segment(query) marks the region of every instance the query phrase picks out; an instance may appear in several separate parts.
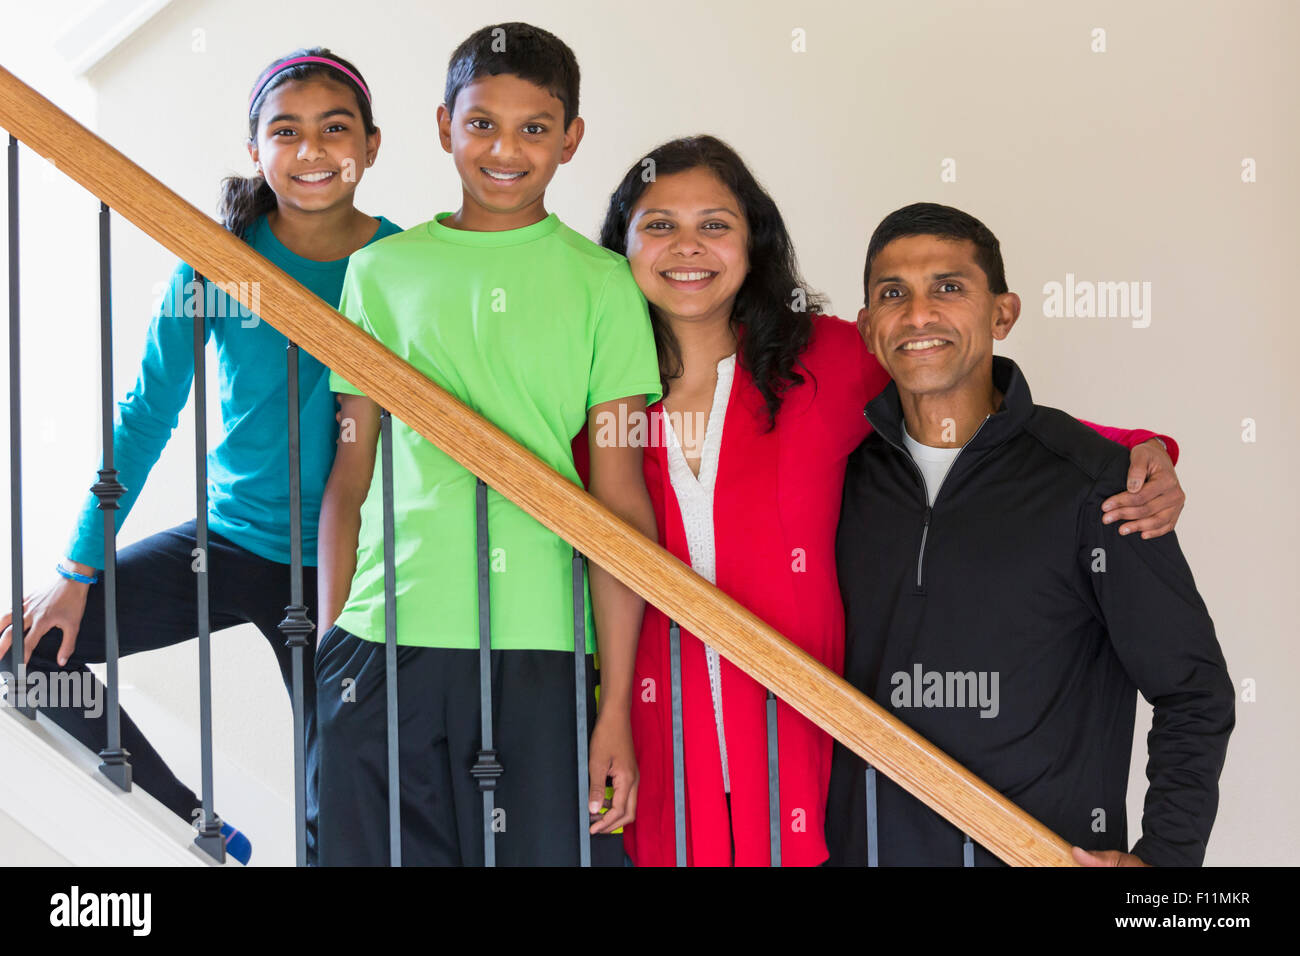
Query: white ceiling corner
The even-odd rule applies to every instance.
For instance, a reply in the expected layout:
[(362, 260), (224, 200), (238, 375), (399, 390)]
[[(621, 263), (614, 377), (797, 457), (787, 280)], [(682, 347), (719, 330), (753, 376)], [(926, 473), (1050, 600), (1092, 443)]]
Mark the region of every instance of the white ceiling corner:
[(173, 0), (102, 0), (57, 38), (54, 45), (58, 53), (64, 57), (75, 75), (83, 75), (133, 34), (159, 12), (170, 4)]

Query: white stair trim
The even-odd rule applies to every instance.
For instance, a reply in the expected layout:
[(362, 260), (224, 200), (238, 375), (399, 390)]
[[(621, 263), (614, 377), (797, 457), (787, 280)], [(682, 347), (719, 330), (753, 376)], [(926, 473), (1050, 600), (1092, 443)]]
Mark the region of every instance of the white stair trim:
[[(192, 844), (196, 832), (139, 787), (123, 793), (98, 770), (99, 759), (68, 734), (42, 716), (31, 722), (7, 705), (0, 705), (0, 809), (57, 853), (79, 866), (213, 866), (218, 865)], [(228, 858), (227, 865), (239, 866)]]

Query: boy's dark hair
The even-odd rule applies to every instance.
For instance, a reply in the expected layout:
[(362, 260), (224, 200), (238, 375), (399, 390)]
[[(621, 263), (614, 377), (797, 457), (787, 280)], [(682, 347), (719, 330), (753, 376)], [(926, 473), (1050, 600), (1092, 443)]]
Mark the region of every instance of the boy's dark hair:
[(562, 40), (544, 29), (523, 22), (511, 22), (485, 26), (464, 40), (453, 53), (449, 62), (443, 101), (449, 113), (454, 114), (456, 97), (462, 89), (485, 76), (515, 75), (544, 89), (561, 101), (564, 107), (565, 130), (579, 114), (580, 71), (574, 53)]
[[(612, 195), (599, 239), (603, 246), (625, 256), (631, 214), (650, 183), (644, 173), (648, 167), (658, 177), (703, 167), (713, 173), (735, 196), (749, 227), (749, 271), (736, 295), (730, 322), (739, 337), (738, 360), (752, 377), (766, 405), (771, 430), (787, 388), (805, 381), (796, 366), (811, 337), (811, 314), (821, 312), (825, 304), (801, 277), (791, 238), (775, 202), (754, 177), (740, 156), (726, 143), (712, 136), (701, 135), (669, 141), (653, 150), (629, 169)], [(671, 381), (683, 373), (681, 349), (670, 327), (651, 304), (650, 311), (658, 355), (663, 395), (668, 396)], [(804, 298), (796, 304), (792, 297), (801, 291)]]
[[(274, 192), (262, 176), (245, 177), (236, 175), (227, 177), (220, 184), (219, 215), (224, 226), (240, 238), (245, 238), (248, 229), (259, 216), (276, 208), (277, 202)], [(318, 63), (302, 63), (287, 68), (274, 75), (258, 93), (249, 110), (249, 142), (255, 144), (263, 105), (270, 91), (287, 82), (312, 78), (323, 78), (338, 82), (353, 90), (365, 132), (369, 135), (376, 131), (370, 99), (351, 77), (327, 65)], [(259, 79), (279, 63), (302, 56), (327, 57), (344, 66), (358, 77), (363, 76), (352, 63), (323, 47), (297, 49), (275, 60), (258, 74)]]
[(864, 302), (870, 302), (869, 278), (874, 259), (886, 245), (897, 239), (924, 235), (953, 240), (971, 240), (975, 246), (975, 261), (985, 274), (992, 294), (1002, 294), (1008, 291), (999, 241), (985, 225), (974, 217), (953, 207), (932, 203), (916, 203), (891, 212), (876, 228), (869, 241), (864, 277)]

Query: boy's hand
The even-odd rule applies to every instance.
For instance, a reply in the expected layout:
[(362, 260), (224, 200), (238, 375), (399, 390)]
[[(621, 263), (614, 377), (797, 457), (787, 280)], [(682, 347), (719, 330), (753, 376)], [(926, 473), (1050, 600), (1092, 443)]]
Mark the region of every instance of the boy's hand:
[[(589, 831), (593, 834), (611, 833), (634, 820), (639, 776), (634, 753), (630, 723), (627, 714), (617, 715), (601, 711), (591, 736), (589, 750), (589, 774), (590, 780), (588, 809), (594, 822)], [(606, 777), (613, 780), (613, 796), (610, 809), (602, 815), (600, 811), (605, 804)]]
[(1132, 449), (1126, 491), (1108, 498), (1102, 505), (1104, 523), (1124, 521), (1119, 530), (1124, 535), (1140, 531), (1143, 540), (1161, 536), (1173, 530), (1185, 503), (1186, 496), (1181, 488), (1171, 459), (1163, 444), (1158, 439), (1150, 439)]

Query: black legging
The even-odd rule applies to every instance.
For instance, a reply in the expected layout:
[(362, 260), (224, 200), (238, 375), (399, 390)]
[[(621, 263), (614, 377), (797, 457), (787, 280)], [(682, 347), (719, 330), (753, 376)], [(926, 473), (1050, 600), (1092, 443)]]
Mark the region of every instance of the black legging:
[[(121, 548), (117, 556), (117, 617), (120, 657), (173, 645), (197, 637), (197, 588), (192, 553), (196, 546), (194, 520)], [(210, 531), (207, 561), (211, 632), (246, 623), (254, 624), (267, 639), (277, 659), (286, 688), (292, 693), (292, 657), (279, 626), (290, 598), (290, 565), (267, 560)], [(133, 781), (188, 823), (194, 823), (201, 799), (175, 776), (124, 710), (121, 717), (122, 747), (129, 752)], [(63, 669), (56, 662), (63, 631), (52, 627), (32, 653), (28, 673), (87, 670), (86, 664), (105, 662), (104, 591), (102, 579), (91, 586), (74, 653)], [(314, 861), (318, 778), (315, 739), (314, 635), (310, 635), (304, 654), (304, 692), (306, 719), (308, 861)], [(41, 711), (95, 753), (107, 747), (106, 715), (90, 716), (84, 706), (44, 706)], [(303, 601), (313, 622), (317, 613), (315, 567), (303, 568)], [(106, 705), (107, 691), (99, 685), (100, 703)]]

